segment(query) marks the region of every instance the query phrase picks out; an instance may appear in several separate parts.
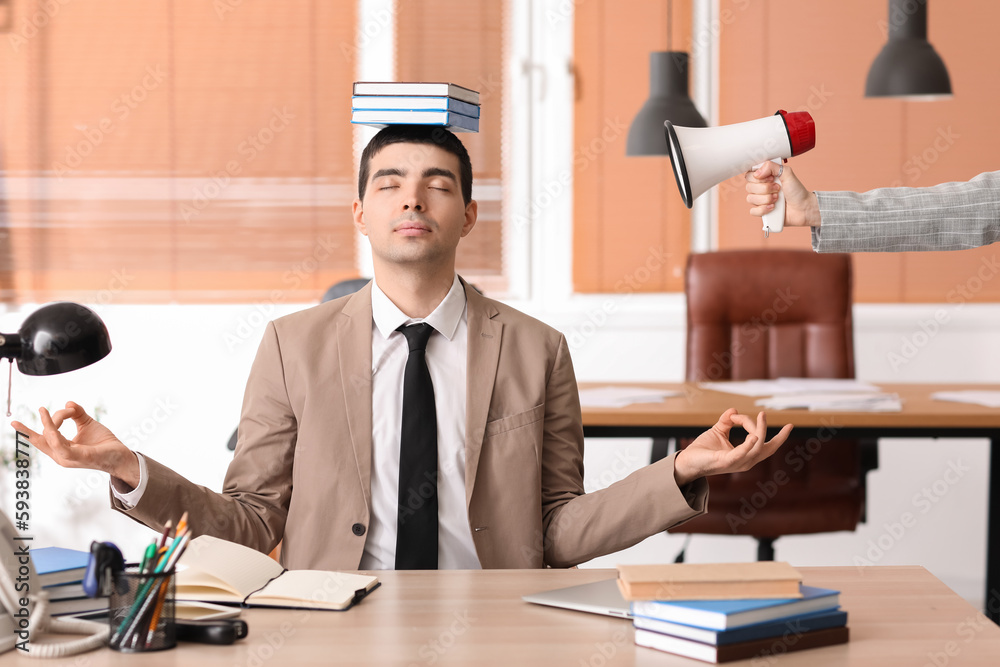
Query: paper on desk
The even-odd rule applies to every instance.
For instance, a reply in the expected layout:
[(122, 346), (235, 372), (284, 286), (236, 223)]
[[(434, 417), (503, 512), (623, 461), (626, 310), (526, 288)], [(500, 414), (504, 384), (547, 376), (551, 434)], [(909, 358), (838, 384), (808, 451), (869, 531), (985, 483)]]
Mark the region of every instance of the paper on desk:
[(610, 408), (621, 407), (637, 403), (660, 403), (666, 398), (678, 395), (682, 392), (645, 388), (609, 386), (584, 389), (579, 392), (581, 407), (606, 407)]
[(804, 393), (792, 395), (780, 395), (756, 400), (755, 404), (773, 410), (806, 409), (817, 411), (886, 412), (896, 412), (902, 409), (901, 401), (896, 393)]
[(961, 390), (957, 391), (943, 391), (932, 393), (930, 398), (938, 400), (973, 404), (993, 408), (1000, 408), (1000, 391), (970, 390)]
[(815, 393), (820, 392), (828, 393), (845, 392), (863, 392), (870, 393), (879, 391), (878, 387), (868, 383), (853, 379), (819, 378), (779, 378), (775, 380), (757, 380), (722, 382), (705, 382), (699, 384), (700, 388), (746, 396), (772, 396), (776, 395), (809, 392)]

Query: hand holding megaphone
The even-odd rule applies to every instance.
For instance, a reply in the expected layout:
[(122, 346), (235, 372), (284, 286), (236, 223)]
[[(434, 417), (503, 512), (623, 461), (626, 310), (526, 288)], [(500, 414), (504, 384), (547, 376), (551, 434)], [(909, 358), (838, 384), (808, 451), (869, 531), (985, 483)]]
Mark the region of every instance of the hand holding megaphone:
[(747, 197), (747, 201), (751, 206), (749, 214), (760, 217), (773, 212), (780, 192), (785, 203), (784, 220), (785, 224), (791, 226), (820, 226), (821, 220), (816, 194), (805, 187), (788, 164), (780, 166), (768, 161), (745, 173)]
[[(799, 155), (813, 148), (815, 144), (815, 128), (813, 119), (808, 112), (787, 112), (780, 110), (773, 116), (747, 122), (708, 128), (695, 128), (676, 126), (669, 121), (664, 122), (669, 152), (676, 180), (684, 203), (689, 209), (696, 198), (715, 185), (770, 160), (780, 163), (781, 159)], [(764, 215), (763, 229), (766, 235), (771, 231), (780, 232), (784, 226), (784, 199), (780, 192), (774, 210)]]

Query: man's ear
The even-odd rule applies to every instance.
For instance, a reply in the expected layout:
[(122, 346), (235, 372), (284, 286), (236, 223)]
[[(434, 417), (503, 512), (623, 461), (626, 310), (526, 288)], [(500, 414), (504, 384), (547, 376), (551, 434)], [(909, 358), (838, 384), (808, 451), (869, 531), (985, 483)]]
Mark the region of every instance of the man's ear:
[(471, 232), (477, 221), (478, 211), (478, 202), (475, 200), (471, 200), (465, 210), (465, 219), (462, 230), (461, 236), (464, 237)]
[(364, 221), (362, 204), (361, 200), (357, 198), (353, 200), (352, 207), (352, 214), (354, 225), (358, 232), (367, 237), (367, 229)]

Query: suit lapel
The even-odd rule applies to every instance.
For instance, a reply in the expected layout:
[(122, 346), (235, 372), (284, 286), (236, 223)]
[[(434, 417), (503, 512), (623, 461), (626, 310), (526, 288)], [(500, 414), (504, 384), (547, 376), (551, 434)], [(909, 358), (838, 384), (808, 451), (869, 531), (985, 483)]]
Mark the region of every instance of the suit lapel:
[(471, 501), (497, 370), (503, 324), (495, 318), (499, 313), (495, 306), (466, 284), (463, 279), (462, 284), (466, 288), (468, 329), (466, 390), (467, 400), (465, 438), (467, 507)]
[(372, 323), (371, 282), (356, 293), (344, 307), (337, 324), (338, 351), (346, 413), (361, 485), (364, 492), (366, 505), (371, 508), (370, 488), (372, 436)]

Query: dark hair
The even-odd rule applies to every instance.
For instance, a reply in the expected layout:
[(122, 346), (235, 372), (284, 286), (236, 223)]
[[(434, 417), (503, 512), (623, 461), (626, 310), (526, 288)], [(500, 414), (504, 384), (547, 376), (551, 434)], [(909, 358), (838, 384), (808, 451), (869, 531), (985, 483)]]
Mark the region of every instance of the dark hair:
[(417, 125), (390, 125), (378, 132), (365, 148), (361, 157), (358, 184), (359, 199), (364, 199), (370, 168), (370, 160), (385, 147), (398, 143), (411, 143), (435, 145), (457, 157), (460, 164), (460, 185), (464, 202), (467, 206), (472, 199), (472, 167), (470, 157), (464, 145), (451, 131), (439, 126)]

